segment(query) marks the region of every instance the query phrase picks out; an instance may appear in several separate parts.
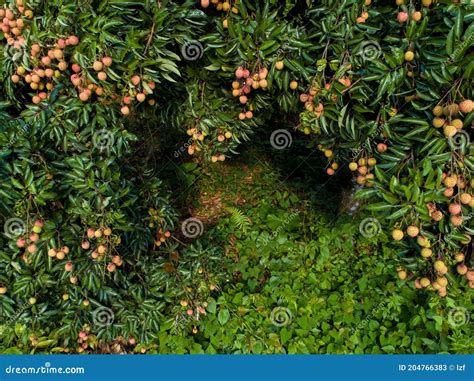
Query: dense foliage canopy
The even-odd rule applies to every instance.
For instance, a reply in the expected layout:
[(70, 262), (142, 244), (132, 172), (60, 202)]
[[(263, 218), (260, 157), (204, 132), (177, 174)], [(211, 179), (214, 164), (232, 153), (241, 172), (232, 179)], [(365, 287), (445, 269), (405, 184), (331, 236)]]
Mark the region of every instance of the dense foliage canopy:
[[(0, 224), (5, 228), (0, 238), (0, 312), (2, 321), (0, 349), (18, 346), (23, 350), (92, 351), (105, 342), (138, 351), (175, 352), (411, 352), (472, 351), (472, 343), (455, 335), (442, 312), (462, 306), (463, 332), (473, 335), (469, 321), (474, 285), (472, 234), (474, 149), (471, 139), (473, 125), (474, 5), (471, 1), (286, 0), (108, 1), (36, 0), (1, 1), (0, 12)], [(214, 230), (231, 236), (231, 253), (226, 243), (202, 238), (203, 222), (192, 215), (184, 184), (198, 180), (202, 171), (225, 165), (263, 131), (267, 131), (274, 154), (285, 152), (296, 139), (305, 138), (308, 147), (328, 162), (320, 182), (352, 172), (367, 218), (334, 234), (311, 217), (306, 222), (315, 226), (300, 243), (290, 230), (304, 223), (293, 215), (293, 201), (270, 193), (284, 208), (271, 224), (258, 213), (252, 225), (240, 209), (229, 209)], [(259, 319), (269, 319), (273, 304), (284, 298), (298, 326), (264, 330)], [(357, 304), (356, 300), (372, 298), (372, 286), (392, 298), (381, 307)], [(398, 317), (402, 307), (414, 311), (421, 297), (426, 311), (415, 317)], [(282, 285), (285, 271), (298, 273), (298, 285)], [(358, 291), (347, 276), (354, 271), (368, 272), (357, 280)], [(345, 240), (359, 233), (363, 242), (354, 247)], [(328, 267), (334, 278), (315, 278)], [(266, 280), (265, 266), (280, 274)], [(383, 310), (378, 321), (362, 322)], [(232, 252), (248, 252), (249, 257), (232, 256)], [(306, 260), (299, 262), (298, 250), (304, 250)], [(317, 284), (321, 289), (303, 294)]]

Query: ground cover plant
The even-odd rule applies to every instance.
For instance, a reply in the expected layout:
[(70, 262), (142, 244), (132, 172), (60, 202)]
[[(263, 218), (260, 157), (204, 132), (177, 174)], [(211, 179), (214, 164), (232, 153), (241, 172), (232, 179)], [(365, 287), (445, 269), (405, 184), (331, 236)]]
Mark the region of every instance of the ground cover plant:
[(8, 0), (0, 4), (0, 323), (0, 349), (5, 352), (110, 353), (472, 353), (474, 268), (472, 249), (473, 168), (473, 3), (469, 1), (245, 1), (85, 1), (78, 10), (75, 1), (37, 0)]

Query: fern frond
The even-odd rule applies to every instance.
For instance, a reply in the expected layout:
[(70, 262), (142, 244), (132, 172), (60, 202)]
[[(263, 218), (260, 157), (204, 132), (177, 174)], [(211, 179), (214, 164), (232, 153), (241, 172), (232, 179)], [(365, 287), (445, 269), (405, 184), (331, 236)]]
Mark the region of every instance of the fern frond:
[(240, 209), (233, 207), (229, 207), (225, 210), (230, 213), (230, 220), (232, 224), (235, 228), (244, 232), (248, 231), (247, 230), (251, 225), (251, 219), (243, 213)]

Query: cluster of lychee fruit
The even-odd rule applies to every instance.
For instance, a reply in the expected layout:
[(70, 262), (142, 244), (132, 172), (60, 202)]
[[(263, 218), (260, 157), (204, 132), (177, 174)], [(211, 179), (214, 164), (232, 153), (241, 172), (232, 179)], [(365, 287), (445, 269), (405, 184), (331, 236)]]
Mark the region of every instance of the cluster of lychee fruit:
[[(195, 142), (188, 146), (187, 151), (189, 155), (193, 155), (197, 152), (201, 152), (201, 148), (198, 143), (203, 142), (207, 135), (208, 134), (195, 128), (194, 127), (187, 130), (187, 134), (192, 137)], [(218, 133), (217, 138), (218, 142), (221, 143), (232, 137), (232, 132), (228, 131), (223, 134)], [(225, 161), (226, 156), (222, 153), (217, 152), (210, 158), (213, 163), (220, 161)]]
[[(151, 81), (147, 81), (142, 78), (137, 74), (136, 74), (131, 77), (130, 81), (131, 85), (126, 95), (122, 97), (121, 102), (122, 104), (121, 109), (121, 113), (126, 116), (130, 114), (130, 105), (135, 101), (139, 104), (144, 102), (147, 96), (152, 94), (156, 86), (155, 82)], [(152, 106), (156, 103), (154, 99), (149, 99), (148, 104)], [(113, 96), (112, 99), (116, 99), (116, 96)]]
[[(201, 152), (201, 148), (198, 143), (203, 141), (207, 135), (205, 132), (201, 132), (196, 128), (191, 128), (187, 130), (187, 134), (192, 137), (195, 143), (190, 144), (187, 149), (188, 154), (193, 155), (197, 152)], [(223, 131), (220, 127), (216, 133), (215, 139), (216, 139), (218, 143), (223, 143), (228, 140), (232, 138), (233, 134), (229, 131)], [(214, 162), (221, 161), (225, 161), (225, 155), (217, 153), (210, 158)]]
[[(429, 287), (431, 284), (431, 289), (438, 291), (440, 296), (446, 296), (446, 288), (448, 283), (445, 276), (449, 270), (444, 261), (437, 259), (433, 265), (433, 270), (437, 277), (437, 280), (432, 281), (427, 277), (415, 280), (414, 283), (417, 289)], [(432, 244), (428, 238), (420, 234), (420, 228), (415, 225), (411, 225), (406, 228), (406, 234), (411, 237), (416, 239), (417, 244), (421, 247), (420, 255), (427, 260), (428, 258), (432, 258), (434, 255)], [(465, 255), (459, 251), (454, 257), (456, 264), (457, 262), (456, 270), (461, 275), (465, 275), (468, 279), (468, 285), (470, 288), (474, 288), (474, 271), (470, 270), (465, 263)], [(405, 237), (405, 232), (398, 228), (392, 231), (392, 238), (396, 241), (400, 241)], [(399, 267), (398, 272), (398, 277), (404, 281), (407, 277), (407, 271)]]
[(408, 12), (404, 11), (400, 11), (397, 15), (397, 21), (402, 24), (406, 22), (410, 19), (415, 22), (417, 22), (421, 20), (423, 15), (422, 16), (422, 12), (413, 10), (410, 14)]
[[(96, 247), (91, 253), (91, 258), (95, 260), (102, 260), (107, 257), (110, 261), (106, 267), (109, 273), (115, 272), (117, 268), (123, 265), (123, 259), (118, 255), (112, 255), (112, 242), (111, 237), (112, 233), (112, 229), (108, 227), (104, 227), (96, 228), (89, 227), (86, 234), (88, 239), (83, 240), (81, 244), (82, 249), (87, 250), (91, 250), (91, 243), (90, 241), (95, 239), (98, 241)], [(121, 243), (118, 238), (117, 243)]]
[[(196, 142), (203, 142), (207, 136), (207, 133), (204, 131), (200, 131), (198, 128), (194, 127), (193, 128), (189, 128), (187, 131), (187, 135), (192, 137), (192, 139)], [(193, 155), (195, 150), (196, 151), (200, 152), (200, 148), (197, 147), (197, 144), (190, 144), (188, 148), (188, 154)]]
[[(450, 199), (458, 200), (460, 204), (465, 205), (470, 207), (474, 207), (474, 197), (467, 190), (468, 184), (472, 189), (474, 186), (474, 179), (467, 183), (463, 176), (459, 176), (455, 174), (451, 174), (443, 173), (442, 176), (443, 184), (447, 187), (442, 194)], [(460, 213), (453, 213), (451, 213), (455, 215)], [(452, 210), (456, 210), (459, 208), (455, 208)]]
[[(235, 78), (232, 84), (232, 95), (239, 98), (239, 102), (243, 105), (245, 105), (249, 102), (248, 96), (252, 90), (256, 90), (260, 89), (264, 90), (268, 88), (268, 81), (267, 79), (269, 72), (267, 68), (263, 66), (258, 67), (251, 72), (246, 66), (239, 66), (235, 71)], [(249, 106), (249, 111), (244, 110), (244, 111), (238, 115), (240, 120), (251, 119), (253, 116), (252, 105)], [(282, 70), (284, 67), (284, 61), (275, 61), (275, 70)], [(298, 88), (298, 84), (295, 80), (290, 83), (290, 88), (294, 90)]]
[(357, 174), (356, 181), (358, 185), (364, 185), (371, 188), (374, 184), (374, 174), (371, 172), (377, 163), (377, 160), (373, 157), (363, 157), (355, 161), (350, 162), (348, 166), (351, 171)]
[[(359, 23), (365, 23), (369, 16), (368, 12), (364, 10), (358, 18), (357, 16), (356, 22)], [(365, 0), (364, 3), (365, 6), (370, 6), (372, 2), (372, 0)]]
[[(30, 88), (36, 92), (32, 97), (32, 102), (37, 105), (42, 101), (48, 99), (55, 86), (62, 76), (62, 72), (66, 72), (69, 66), (66, 59), (67, 48), (78, 45), (80, 41), (77, 36), (72, 35), (64, 38), (59, 38), (53, 45), (48, 45), (37, 43), (32, 44), (30, 50), (30, 62), (33, 68), (29, 69), (21, 64), (15, 68), (15, 73), (11, 75), (11, 81), (16, 84), (24, 81)], [(71, 63), (71, 73), (69, 77), (70, 81), (77, 90), (78, 98), (84, 102), (89, 101), (94, 94), (99, 97), (110, 95), (111, 100), (116, 100), (120, 97), (112, 91), (106, 92), (104, 86), (108, 77), (107, 70), (113, 63), (112, 57), (104, 56), (95, 60), (90, 68), (83, 68), (77, 63)], [(144, 81), (138, 74), (131, 76), (128, 93), (120, 98), (121, 104), (120, 112), (125, 116), (130, 114), (130, 106), (135, 100), (138, 104), (145, 101), (148, 95), (152, 94), (156, 84), (151, 81)], [(1, 26), (2, 31), (7, 39), (7, 43), (19, 49), (25, 45), (25, 40), (21, 33), (25, 23), (21, 17), (17, 18), (12, 10), (0, 8), (0, 14), (3, 18)], [(154, 99), (149, 99), (148, 104), (152, 106), (156, 103)], [(29, 11), (22, 11), (26, 15), (30, 16)], [(23, 4), (18, 0), (16, 4)], [(88, 71), (92, 70), (93, 74)]]
[[(268, 69), (264, 67), (252, 74), (247, 67), (240, 66), (235, 71), (235, 78), (232, 84), (232, 95), (239, 98), (239, 102), (245, 106), (248, 102), (248, 96), (252, 90), (265, 89), (268, 87), (267, 75), (268, 77)], [(245, 110), (239, 114), (239, 120), (251, 119), (253, 116), (252, 107), (250, 106), (248, 111)]]
[(331, 176), (335, 174), (335, 171), (339, 168), (339, 164), (335, 161), (334, 160), (334, 153), (332, 149), (326, 148), (321, 144), (317, 145), (318, 150), (320, 150), (328, 160), (330, 166), (326, 169), (326, 173)]
[[(435, 262), (434, 267), (436, 269), (435, 279), (431, 279), (428, 277), (416, 278), (413, 282), (416, 289), (426, 289), (434, 291), (437, 291), (440, 297), (444, 297), (447, 295), (448, 279), (444, 274), (448, 273), (448, 269), (443, 261), (440, 260)], [(401, 280), (405, 278), (402, 277), (404, 271), (398, 273)]]
[[(153, 228), (158, 225), (159, 226), (161, 226), (162, 222), (163, 222), (160, 210), (155, 209), (151, 207), (148, 211), (148, 212), (150, 216), (150, 220), (148, 224), (149, 228)], [(165, 241), (171, 237), (171, 232), (168, 230), (164, 230), (160, 227), (157, 231), (155, 240), (154, 241), (155, 246), (160, 247)]]
[[(232, 138), (233, 134), (229, 131), (222, 133), (222, 131), (218, 130), (217, 132), (217, 136), (216, 138), (219, 143), (223, 143), (223, 142)], [(226, 155), (217, 153), (211, 157), (211, 160), (212, 162), (223, 161), (225, 160), (225, 156)]]
[[(448, 278), (445, 276), (449, 270), (447, 265), (443, 260), (439, 259), (434, 262), (433, 269), (433, 277), (425, 277), (414, 279), (414, 285), (416, 289), (422, 289), (424, 288), (430, 290), (437, 291), (440, 296), (443, 297), (447, 296)], [(472, 289), (474, 288), (474, 270), (468, 268), (464, 262), (465, 258), (464, 253), (456, 253), (455, 258), (457, 263), (456, 270), (459, 274), (465, 276), (468, 282), (468, 287)], [(401, 280), (407, 277), (406, 271), (402, 270), (398, 274)]]
[[(92, 349), (91, 350), (95, 348), (97, 344), (97, 336), (92, 333), (92, 330), (90, 325), (88, 324), (84, 324), (79, 332), (77, 340), (78, 346), (76, 350), (77, 353), (83, 353), (83, 352), (88, 349)], [(68, 347), (65, 351), (67, 354), (69, 351)]]
[(225, 132), (219, 129), (217, 131), (217, 138), (216, 138), (218, 142), (222, 143), (223, 142), (227, 139), (231, 139), (233, 135), (232, 132), (228, 131)]
[(201, 7), (206, 8), (208, 8), (211, 4), (215, 6), (216, 10), (220, 11), (227, 12), (231, 11), (232, 13), (237, 14), (239, 13), (238, 9), (235, 5), (239, 4), (239, 0), (223, 0), (225, 1), (219, 0), (201, 0), (200, 3), (201, 3)]
[(26, 24), (26, 19), (33, 19), (33, 12), (30, 10), (25, 8), (22, 0), (16, 0), (12, 8), (7, 8), (5, 4), (0, 10), (0, 29), (3, 33), (3, 37), (7, 40), (7, 44), (14, 47), (16, 50), (20, 50), (24, 45), (25, 39), (22, 34)]
[(159, 247), (160, 246), (169, 238), (171, 237), (171, 232), (167, 230), (168, 231), (163, 232), (161, 228), (157, 233), (157, 238), (155, 241), (155, 245)]
[[(200, 304), (198, 303), (189, 302), (186, 300), (181, 300), (180, 305), (183, 311), (187, 317), (197, 321), (200, 320), (200, 315), (205, 315), (206, 313), (206, 308), (208, 305), (207, 301)], [(199, 329), (195, 326), (193, 326), (192, 331), (193, 334), (197, 334)]]
[(78, 335), (78, 337), (77, 341), (79, 345), (76, 352), (81, 353), (88, 348), (90, 344), (88, 341), (91, 339), (92, 339), (89, 334), (85, 330), (81, 330)]
[[(439, 259), (433, 263), (433, 275), (414, 279), (413, 284), (416, 289), (426, 289), (438, 292), (439, 296), (444, 297), (447, 295), (448, 279), (446, 276), (449, 270), (447, 265), (443, 260)], [(474, 288), (474, 271), (469, 271), (466, 265), (460, 262), (464, 262), (464, 256), (461, 252), (456, 255), (456, 262), (461, 263), (457, 265), (457, 270), (459, 274), (466, 275), (468, 279), (468, 285), (470, 288)], [(409, 276), (406, 269), (399, 267), (397, 271), (399, 279), (406, 280)]]
[(367, 11), (363, 11), (359, 17), (357, 17), (356, 22), (359, 23), (365, 23), (369, 16), (368, 12)]
[(204, 315), (206, 314), (206, 310), (204, 309), (208, 306), (208, 302), (203, 302), (202, 305), (193, 305), (195, 304), (186, 300), (182, 300), (181, 299), (180, 304), (184, 311), (185, 309), (186, 311), (186, 315), (191, 316), (198, 314)]
[(66, 47), (70, 46), (74, 46), (79, 43), (79, 39), (75, 36), (68, 36), (70, 37), (58, 39), (55, 44), (49, 47), (41, 47), (39, 43), (32, 44), (30, 51), (30, 61), (34, 68), (30, 70), (22, 65), (17, 66), (15, 73), (11, 77), (12, 83), (17, 83), (24, 81), (33, 90), (37, 92), (32, 97), (32, 103), (37, 104), (48, 98), (54, 88), (56, 81), (62, 76), (61, 72), (67, 71), (68, 66), (65, 60)]
[[(417, 241), (420, 246), (424, 247), (424, 246), (428, 247), (432, 246), (431, 245), (428, 240), (424, 237), (423, 236), (419, 236), (420, 230), (416, 225), (409, 225), (406, 230), (406, 234), (411, 237), (413, 238), (417, 238)], [(404, 238), (404, 234), (403, 230), (399, 229), (394, 229), (392, 232), (392, 238), (396, 241), (400, 241)], [(422, 254), (424, 257), (423, 253)]]
[[(446, 187), (443, 192), (443, 195), (449, 199), (448, 211), (450, 216), (450, 221), (452, 225), (457, 227), (462, 225), (464, 221), (463, 215), (463, 206), (471, 208), (474, 207), (474, 198), (468, 189), (468, 185), (463, 177), (455, 174), (451, 174), (443, 173), (442, 176), (443, 185)], [(444, 218), (444, 214), (437, 207), (435, 203), (428, 203), (427, 206), (430, 217), (435, 221), (439, 222)], [(474, 180), (471, 180), (470, 185), (471, 189), (474, 185)]]
[[(423, 6), (428, 7), (433, 3), (433, 0), (423, 0), (421, 1)], [(407, 0), (395, 0), (396, 5), (399, 6), (405, 5)]]
[(225, 161), (226, 156), (222, 153), (218, 153), (217, 151), (217, 153), (211, 156), (211, 160), (214, 164), (215, 163), (219, 161)]
[[(145, 83), (139, 75), (135, 74), (130, 78), (128, 91), (124, 96), (120, 98), (121, 103), (120, 111), (125, 116), (129, 115), (131, 106), (135, 101), (139, 104), (144, 102), (148, 95), (152, 94), (156, 86), (152, 80)], [(78, 89), (79, 97), (83, 102), (87, 102), (94, 93), (99, 97), (103, 96), (105, 91), (103, 87), (95, 83), (89, 79), (90, 74), (87, 69), (82, 68), (77, 64), (73, 64), (72, 69), (73, 73), (70, 78), (73, 85)], [(94, 61), (91, 68), (96, 74), (98, 83), (104, 82), (108, 79), (107, 68), (113, 65), (113, 57), (105, 56)], [(120, 99), (118, 95), (112, 92), (110, 98), (114, 101)], [(149, 99), (148, 104), (152, 106), (156, 103), (154, 99)]]
[[(70, 77), (71, 82), (78, 92), (78, 96), (81, 101), (86, 102), (92, 97), (93, 93), (100, 97), (100, 96), (104, 95), (104, 88), (92, 82), (88, 77), (89, 73), (78, 64), (75, 63), (70, 66), (73, 73)], [(113, 61), (111, 57), (106, 56), (99, 60), (94, 61), (92, 68), (97, 74), (97, 80), (101, 82), (106, 81), (107, 77), (106, 69), (112, 65)]]
[(462, 253), (457, 253), (455, 257), (457, 263), (456, 270), (459, 275), (465, 276), (468, 282), (468, 286), (472, 289), (474, 289), (474, 268), (470, 268), (464, 263), (465, 261), (465, 255)]
[[(60, 247), (50, 248), (48, 251), (48, 256), (52, 258), (55, 258), (59, 260), (64, 260), (67, 255), (69, 254), (70, 250), (68, 246), (64, 246)], [(66, 264), (66, 269), (67, 271), (71, 271), (70, 265)]]
[(40, 234), (42, 231), (44, 224), (43, 220), (36, 220), (33, 225), (31, 229), (31, 233), (27, 236), (18, 238), (15, 245), (19, 248), (25, 248), (25, 256), (22, 258), (26, 261), (26, 254), (33, 254), (38, 252), (37, 242), (38, 242), (40, 238)]
[[(137, 340), (132, 336), (127, 340), (124, 336), (119, 335), (108, 344), (106, 349), (107, 353), (114, 354), (122, 354), (127, 353), (127, 347), (130, 346), (134, 347), (134, 350), (143, 354), (146, 352), (146, 348), (142, 346), (137, 346)], [(89, 328), (89, 331), (84, 328), (79, 333), (77, 342), (79, 346), (75, 349), (77, 353), (82, 353), (87, 350), (91, 352), (97, 350), (97, 346), (98, 342), (97, 336), (91, 333)], [(70, 353), (70, 348), (64, 348), (63, 352)]]
[(458, 132), (462, 130), (464, 124), (463, 120), (459, 117), (458, 113), (467, 114), (474, 110), (474, 101), (466, 99), (460, 102), (459, 104), (455, 103), (451, 103), (443, 105), (438, 105), (432, 110), (434, 117), (432, 124), (435, 128), (443, 128), (443, 133), (447, 138), (451, 138), (455, 136)]
[[(336, 102), (338, 98), (338, 94), (334, 93), (335, 87), (332, 82), (336, 82), (343, 85), (346, 91), (352, 86), (352, 82), (350, 78), (346, 76), (342, 77), (337, 79), (333, 79), (329, 82), (325, 83), (324, 86), (316, 83), (313, 83), (305, 93), (301, 93), (299, 97), (300, 101), (304, 104), (306, 110), (314, 114), (315, 117), (319, 119), (322, 115), (324, 111), (324, 104), (321, 98), (325, 98), (334, 102)], [(290, 83), (290, 88), (294, 90), (298, 88), (298, 83), (294, 81)], [(311, 131), (307, 126), (303, 132), (308, 135)], [(346, 69), (350, 71), (353, 65), (347, 64)]]
[[(214, 5), (216, 10), (228, 13), (231, 12), (238, 15), (239, 11), (236, 6), (239, 2), (239, 0), (233, 0), (235, 1), (227, 0), (223, 1), (219, 0), (201, 0), (201, 5), (203, 8), (207, 8), (212, 4)], [(222, 23), (223, 26), (226, 30), (228, 27), (228, 18), (225, 18)]]
[(304, 103), (305, 109), (310, 112), (313, 112), (316, 117), (320, 118), (324, 110), (324, 105), (320, 101), (315, 107), (314, 101), (320, 90), (317, 86), (311, 86), (308, 91), (307, 93), (302, 93), (299, 98), (302, 103)]

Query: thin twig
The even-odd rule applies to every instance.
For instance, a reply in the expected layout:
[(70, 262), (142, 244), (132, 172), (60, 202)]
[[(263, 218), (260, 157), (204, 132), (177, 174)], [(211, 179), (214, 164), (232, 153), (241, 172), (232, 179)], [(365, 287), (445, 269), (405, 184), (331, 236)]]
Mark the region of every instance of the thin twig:
[(146, 54), (148, 50), (150, 45), (153, 38), (155, 27), (155, 23), (153, 23), (149, 38), (148, 39), (145, 49), (144, 53), (146, 56)]

